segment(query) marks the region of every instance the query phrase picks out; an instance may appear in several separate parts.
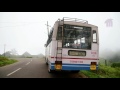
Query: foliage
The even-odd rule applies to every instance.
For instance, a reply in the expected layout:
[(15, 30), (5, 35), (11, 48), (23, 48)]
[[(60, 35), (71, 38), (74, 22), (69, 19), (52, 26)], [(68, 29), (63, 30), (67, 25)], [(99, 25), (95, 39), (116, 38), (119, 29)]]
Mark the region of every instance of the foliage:
[(7, 57), (0, 56), (0, 67), (3, 66), (17, 62), (17, 60), (11, 59), (5, 58)]
[(9, 60), (8, 58), (1, 56), (0, 57), (0, 61)]
[(93, 71), (87, 70), (89, 71), (85, 70), (87, 71), (83, 70), (81, 72), (90, 78), (120, 78), (120, 67), (116, 67), (114, 68), (110, 66), (106, 66), (101, 64), (99, 64), (99, 69), (97, 71)]
[(28, 58), (33, 58), (31, 57), (25, 57)]
[(120, 67), (120, 63), (112, 63), (111, 67)]

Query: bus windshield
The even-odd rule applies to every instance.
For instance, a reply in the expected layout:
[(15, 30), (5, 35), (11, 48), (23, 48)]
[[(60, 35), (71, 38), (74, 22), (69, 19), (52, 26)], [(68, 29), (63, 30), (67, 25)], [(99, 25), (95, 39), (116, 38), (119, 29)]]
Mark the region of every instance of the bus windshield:
[(74, 25), (70, 25), (64, 24), (63, 31), (63, 48), (67, 48), (80, 49), (91, 49), (91, 27), (79, 26)]

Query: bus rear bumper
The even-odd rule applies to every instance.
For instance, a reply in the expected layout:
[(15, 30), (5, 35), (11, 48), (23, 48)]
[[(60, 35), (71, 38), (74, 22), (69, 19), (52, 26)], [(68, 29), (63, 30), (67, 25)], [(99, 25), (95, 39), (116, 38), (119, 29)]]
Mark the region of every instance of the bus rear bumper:
[[(62, 64), (62, 70), (90, 70), (90, 64)], [(55, 66), (54, 63), (51, 63), (51, 70), (55, 70)], [(96, 70), (98, 70), (98, 65), (96, 65)]]

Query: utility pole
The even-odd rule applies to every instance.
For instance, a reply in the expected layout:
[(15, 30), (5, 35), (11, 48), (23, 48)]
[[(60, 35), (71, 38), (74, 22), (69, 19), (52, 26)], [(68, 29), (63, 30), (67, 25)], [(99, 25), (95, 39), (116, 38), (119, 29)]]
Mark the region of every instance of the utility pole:
[[(48, 21), (47, 20), (47, 24), (48, 36), (49, 38), (49, 27), (52, 27), (48, 25)], [(46, 24), (45, 23), (45, 25), (46, 25)]]
[(49, 38), (49, 29), (48, 22), (47, 20), (47, 24), (48, 36)]
[(4, 58), (5, 56), (5, 48), (6, 44), (4, 44)]

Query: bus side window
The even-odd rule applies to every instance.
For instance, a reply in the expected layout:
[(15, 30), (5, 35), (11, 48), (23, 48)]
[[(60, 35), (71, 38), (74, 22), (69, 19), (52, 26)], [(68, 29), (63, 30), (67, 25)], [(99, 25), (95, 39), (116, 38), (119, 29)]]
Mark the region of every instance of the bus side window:
[(93, 43), (97, 43), (97, 35), (96, 30), (93, 30)]
[(48, 46), (51, 41), (52, 41), (53, 30), (53, 28), (50, 32), (47, 42), (46, 46)]
[(62, 27), (58, 27), (57, 36), (57, 40), (61, 40), (62, 38)]

